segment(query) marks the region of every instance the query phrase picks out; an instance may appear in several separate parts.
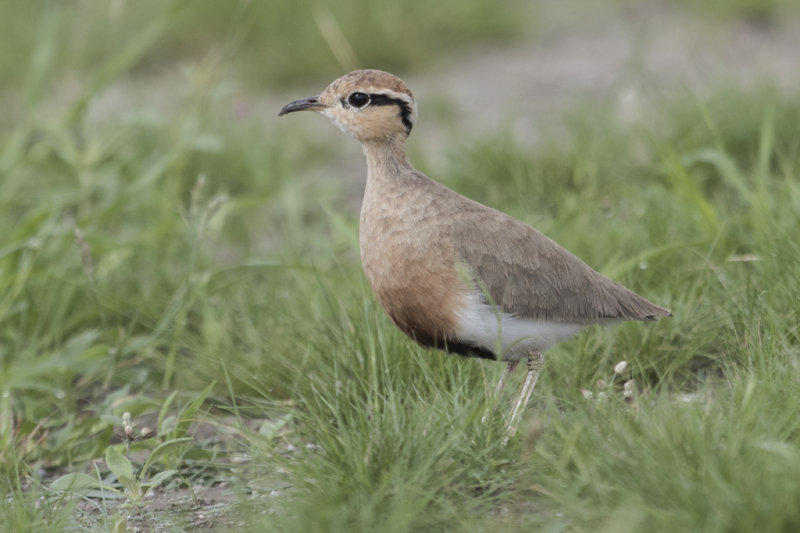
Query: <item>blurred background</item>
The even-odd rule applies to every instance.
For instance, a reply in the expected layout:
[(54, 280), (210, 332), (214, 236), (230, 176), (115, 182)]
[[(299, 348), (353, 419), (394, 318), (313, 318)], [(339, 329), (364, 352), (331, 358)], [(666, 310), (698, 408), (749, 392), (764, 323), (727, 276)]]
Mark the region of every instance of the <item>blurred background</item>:
[[(14, 531), (133, 527), (156, 531), (194, 527), (260, 529), (267, 508), (277, 530), (476, 530), (545, 527), (560, 530), (731, 530), (770, 523), (776, 531), (799, 524), (800, 443), (792, 430), (800, 333), (797, 308), (800, 139), (800, 4), (792, 0), (530, 1), (376, 1), (0, 0), (0, 452), (1, 515)], [(490, 399), (484, 392), (502, 367), (420, 350), (397, 332), (375, 303), (360, 270), (356, 224), (366, 172), (359, 146), (315, 114), (276, 117), (284, 103), (319, 93), (331, 80), (355, 68), (379, 68), (401, 76), (414, 93), (421, 113), (407, 148), (416, 167), (452, 188), (530, 223), (608, 275), (677, 312), (657, 329), (625, 326), (580, 337), (554, 350), (535, 400), (541, 412), (509, 447), (500, 446), (503, 424), (477, 424)], [(139, 466), (165, 442), (151, 471), (177, 476), (156, 489), (163, 503), (126, 515), (117, 505), (64, 498), (76, 473), (88, 473), (119, 489), (100, 457), (129, 445)], [(629, 376), (652, 401), (633, 410), (664, 426), (629, 426), (630, 402), (594, 428), (595, 406), (584, 401), (621, 358), (629, 359)], [(677, 460), (656, 433), (664, 428), (700, 463)], [(642, 451), (626, 457), (595, 452), (610, 442)], [(132, 444), (121, 421), (127, 411), (136, 423)], [(197, 517), (211, 502), (224, 502), (216, 514)], [(718, 433), (706, 435), (708, 412), (718, 421)], [(764, 420), (743, 428), (752, 409)], [(81, 477), (83, 495), (99, 487)], [(737, 505), (758, 492), (760, 505)], [(748, 486), (759, 471), (773, 476)]]

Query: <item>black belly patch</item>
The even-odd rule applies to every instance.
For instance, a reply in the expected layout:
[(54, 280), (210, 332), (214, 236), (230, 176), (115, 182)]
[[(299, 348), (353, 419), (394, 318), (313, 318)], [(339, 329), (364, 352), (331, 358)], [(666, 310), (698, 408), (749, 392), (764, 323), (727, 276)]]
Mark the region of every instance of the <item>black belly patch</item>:
[(436, 347), (449, 353), (452, 353), (468, 357), (473, 357), (491, 360), (497, 360), (497, 357), (494, 351), (473, 344), (463, 343), (456, 340), (451, 340), (436, 346)]

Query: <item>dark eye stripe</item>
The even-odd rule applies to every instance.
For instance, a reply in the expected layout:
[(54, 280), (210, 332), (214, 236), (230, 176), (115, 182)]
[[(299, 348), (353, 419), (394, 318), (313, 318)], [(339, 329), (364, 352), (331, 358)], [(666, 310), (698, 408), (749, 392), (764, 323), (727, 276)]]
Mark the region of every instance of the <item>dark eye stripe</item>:
[(412, 130), (413, 124), (411, 121), (411, 107), (405, 100), (398, 98), (393, 98), (384, 94), (370, 94), (370, 104), (379, 106), (384, 105), (395, 105), (399, 106), (401, 119), (408, 133)]
[[(411, 107), (405, 100), (398, 98), (393, 98), (384, 94), (368, 94), (369, 100), (367, 101), (369, 105), (381, 106), (390, 105), (397, 105), (400, 111), (401, 120), (406, 129), (408, 135), (414, 125), (411, 121)], [(346, 98), (341, 98), (341, 101), (344, 106), (350, 106), (352, 105), (348, 102)], [(362, 109), (366, 107), (366, 105), (360, 107), (351, 106), (358, 109)]]

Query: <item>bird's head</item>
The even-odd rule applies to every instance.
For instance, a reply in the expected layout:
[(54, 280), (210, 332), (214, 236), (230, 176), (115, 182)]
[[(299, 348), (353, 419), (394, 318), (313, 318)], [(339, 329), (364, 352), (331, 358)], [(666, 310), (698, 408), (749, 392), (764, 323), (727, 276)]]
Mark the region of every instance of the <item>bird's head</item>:
[(331, 83), (320, 95), (291, 102), (278, 112), (280, 116), (297, 111), (308, 110), (317, 111), (326, 116), (343, 131), (362, 143), (386, 143), (406, 139), (414, 124), (418, 113), (412, 93), (400, 79), (389, 73), (378, 70), (357, 70), (343, 76)]

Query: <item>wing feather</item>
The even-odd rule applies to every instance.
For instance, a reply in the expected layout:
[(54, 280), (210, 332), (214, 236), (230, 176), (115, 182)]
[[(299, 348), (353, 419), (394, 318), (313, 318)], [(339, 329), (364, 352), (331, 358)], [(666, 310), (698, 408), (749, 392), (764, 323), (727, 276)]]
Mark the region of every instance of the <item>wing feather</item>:
[(670, 316), (669, 310), (655, 305), (630, 290), (595, 271), (574, 255), (533, 228), (505, 214), (462, 197), (467, 202), (462, 202), (452, 228), (455, 246), (460, 259), (474, 274), (478, 287), (487, 293), (487, 299), (505, 312), (522, 318), (584, 323), (612, 320), (654, 320), (660, 316)]

